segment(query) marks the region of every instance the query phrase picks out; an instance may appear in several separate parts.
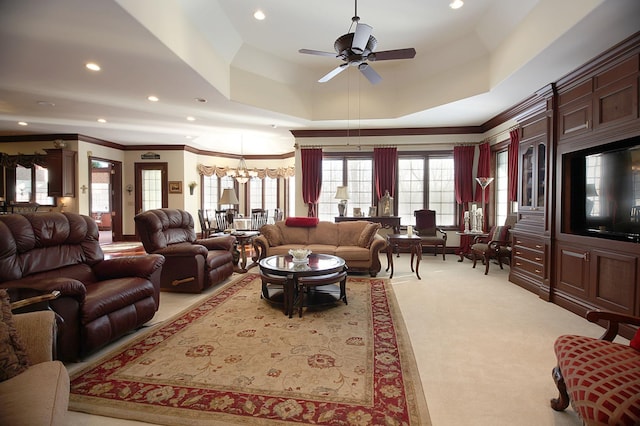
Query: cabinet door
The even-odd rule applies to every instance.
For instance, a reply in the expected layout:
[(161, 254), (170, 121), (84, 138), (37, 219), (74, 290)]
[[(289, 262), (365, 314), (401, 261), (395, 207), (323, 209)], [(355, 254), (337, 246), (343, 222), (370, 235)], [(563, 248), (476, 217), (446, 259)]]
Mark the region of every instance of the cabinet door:
[(546, 145), (541, 138), (534, 141), (523, 143), (520, 147), (521, 154), (520, 158), (521, 176), (521, 209), (525, 211), (530, 210), (544, 210), (545, 204), (546, 168)]
[(588, 298), (590, 273), (589, 262), (590, 255), (588, 249), (565, 244), (559, 242), (557, 248), (556, 289), (558, 290), (579, 297), (584, 300)]
[(591, 282), (590, 301), (600, 307), (622, 313), (633, 315), (635, 311), (636, 298), (634, 297), (638, 280), (638, 257), (601, 249), (591, 249), (590, 254), (590, 274)]
[(44, 149), (47, 153), (48, 187), (48, 195), (52, 197), (75, 197), (75, 187), (76, 151), (61, 149)]

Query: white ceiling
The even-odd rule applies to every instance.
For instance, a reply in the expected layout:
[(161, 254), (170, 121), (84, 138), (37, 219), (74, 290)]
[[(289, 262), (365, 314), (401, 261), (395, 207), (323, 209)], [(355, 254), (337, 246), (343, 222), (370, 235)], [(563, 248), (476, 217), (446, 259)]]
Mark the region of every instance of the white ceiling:
[[(357, 6), (361, 22), (371, 25), (378, 44), (377, 51), (414, 47), (417, 52), (415, 59), (371, 63), (384, 80), (374, 87), (352, 67), (325, 84), (316, 81), (341, 63), (339, 59), (297, 53), (302, 48), (333, 52), (333, 40), (348, 31), (354, 11), (354, 2), (337, 0), (0, 0), (0, 135), (28, 133), (76, 133), (125, 145), (174, 144), (227, 153), (280, 154), (293, 151), (292, 129), (326, 129), (461, 126), (478, 126), (640, 29), (640, 0), (467, 0), (460, 10), (449, 9), (449, 0), (361, 0)], [(88, 72), (83, 65), (92, 60), (102, 65), (102, 72)], [(264, 21), (256, 21), (251, 14), (261, 8), (267, 16)], [(152, 93), (161, 99), (156, 104), (145, 100)]]

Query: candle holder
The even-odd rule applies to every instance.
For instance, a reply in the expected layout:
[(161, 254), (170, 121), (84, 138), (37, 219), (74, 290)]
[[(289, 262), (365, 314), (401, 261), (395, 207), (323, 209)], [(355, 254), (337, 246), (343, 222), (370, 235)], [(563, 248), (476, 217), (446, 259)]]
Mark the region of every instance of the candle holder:
[[(488, 186), (493, 182), (494, 178), (492, 177), (477, 177), (476, 180), (481, 187), (482, 189), (482, 211), (483, 213), (484, 212), (486, 208), (485, 199), (485, 190), (487, 186)], [(482, 232), (484, 231), (484, 222), (482, 213), (481, 212), (480, 217), (480, 227), (479, 231)]]

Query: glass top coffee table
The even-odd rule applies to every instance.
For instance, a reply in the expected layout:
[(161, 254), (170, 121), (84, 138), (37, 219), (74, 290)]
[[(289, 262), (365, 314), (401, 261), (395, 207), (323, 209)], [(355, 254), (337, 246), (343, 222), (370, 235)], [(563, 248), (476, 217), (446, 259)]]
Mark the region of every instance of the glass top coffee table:
[[(346, 264), (343, 258), (331, 255), (311, 253), (308, 258), (308, 262), (294, 262), (292, 255), (275, 255), (260, 260), (259, 264), (262, 274), (283, 277), (283, 291), (282, 298), (285, 314), (291, 318), (294, 306), (295, 289), (297, 286), (297, 282), (300, 277), (317, 276), (328, 275), (346, 270)], [(271, 301), (271, 296), (263, 292), (263, 296)]]

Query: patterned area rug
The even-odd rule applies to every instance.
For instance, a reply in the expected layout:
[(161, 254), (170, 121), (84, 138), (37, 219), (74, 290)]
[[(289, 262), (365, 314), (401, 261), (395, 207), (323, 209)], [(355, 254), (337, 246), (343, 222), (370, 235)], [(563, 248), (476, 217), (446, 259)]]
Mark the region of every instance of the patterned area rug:
[(349, 278), (347, 285), (348, 306), (341, 303), (321, 309), (306, 310), (301, 317), (287, 318), (281, 310), (260, 299), (260, 280), (257, 274), (246, 274), (208, 298), (168, 321), (146, 332), (139, 338), (73, 375), (71, 381), (70, 410), (168, 425), (219, 424), (284, 425), (302, 424), (337, 425), (430, 425), (429, 415), (409, 340), (388, 279)]

